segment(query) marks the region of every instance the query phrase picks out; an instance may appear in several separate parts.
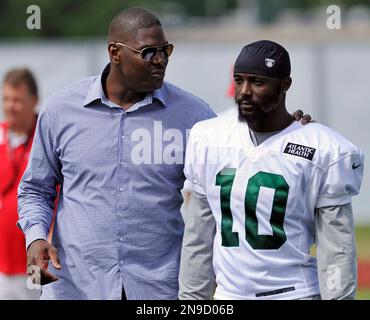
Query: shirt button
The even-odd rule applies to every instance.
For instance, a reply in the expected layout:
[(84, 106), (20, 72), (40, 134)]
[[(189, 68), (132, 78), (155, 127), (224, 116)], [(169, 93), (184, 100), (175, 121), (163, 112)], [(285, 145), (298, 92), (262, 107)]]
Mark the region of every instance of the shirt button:
[(124, 264), (123, 260), (120, 260), (119, 263), (121, 266)]
[(122, 160), (120, 163), (120, 166), (124, 166), (124, 162)]
[(117, 215), (121, 218), (123, 218), (124, 214), (122, 213), (120, 213)]
[(119, 242), (123, 242), (124, 241), (124, 237), (122, 236), (119, 237)]
[(120, 192), (123, 192), (124, 190), (123, 186), (122, 188), (121, 186), (119, 189)]

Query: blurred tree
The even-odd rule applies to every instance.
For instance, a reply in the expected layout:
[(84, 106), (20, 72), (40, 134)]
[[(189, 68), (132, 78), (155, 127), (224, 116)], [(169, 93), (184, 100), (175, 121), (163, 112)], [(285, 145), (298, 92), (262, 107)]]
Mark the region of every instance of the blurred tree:
[[(63, 36), (97, 36), (106, 35), (109, 23), (116, 13), (129, 7), (136, 6), (141, 6), (152, 9), (167, 0), (110, 0), (105, 2), (100, 0), (58, 0), (54, 1), (46, 0), (0, 0), (0, 37), (27, 37), (50, 36), (56, 37)], [(26, 10), (29, 5), (38, 5), (41, 10), (41, 30), (33, 30), (31, 31), (26, 28), (26, 20), (28, 16)]]
[(185, 7), (186, 14), (189, 16), (219, 16), (225, 13), (225, 11), (235, 8), (238, 2), (237, 0), (181, 0), (182, 5)]
[[(176, 0), (110, 0), (106, 1), (98, 0), (57, 0), (53, 1), (47, 0), (0, 0), (0, 37), (31, 37), (50, 36), (54, 37), (65, 36), (105, 36), (110, 21), (116, 13), (126, 8), (134, 6), (141, 6), (153, 11), (159, 15), (162, 11), (165, 15), (170, 3), (176, 4)], [(202, 16), (206, 15), (219, 16), (223, 14), (226, 9), (235, 8), (237, 0), (182, 0), (180, 5), (186, 15), (193, 16)], [(26, 27), (26, 21), (28, 17), (26, 10), (29, 5), (38, 5), (41, 9), (41, 30), (28, 30)]]
[[(319, 6), (332, 5), (334, 4), (346, 7), (350, 7), (356, 5), (363, 5), (370, 6), (370, 4), (369, 0), (335, 0), (337, 1), (329, 0), (302, 0), (298, 1), (294, 0), (284, 0), (283, 2), (283, 6), (292, 8), (305, 9)], [(265, 1), (260, 1), (263, 2)]]
[(302, 0), (298, 1), (294, 0), (258, 0), (259, 12), (259, 18), (262, 23), (272, 23), (282, 10), (289, 8), (296, 9), (302, 11), (312, 8), (320, 6), (326, 6), (334, 4), (338, 5), (344, 8), (348, 8), (357, 5), (362, 5), (370, 7), (370, 0), (335, 0), (337, 1), (329, 0)]
[[(180, 14), (190, 17), (216, 17), (221, 16), (231, 10), (252, 0), (125, 0), (53, 0), (0, 0), (0, 37), (14, 38), (21, 37), (45, 37), (76, 36), (105, 36), (110, 21), (117, 12), (132, 6), (142, 6), (158, 14), (164, 22), (166, 17), (171, 16), (171, 21), (179, 21), (186, 23), (186, 19), (177, 19), (176, 15)], [(299, 10), (305, 10), (315, 6), (332, 4), (332, 0), (253, 0), (258, 3), (261, 22), (269, 23), (274, 21), (275, 17), (285, 8), (295, 8)], [(26, 25), (27, 15), (26, 10), (29, 5), (38, 5), (41, 9), (41, 30), (27, 30)], [(348, 7), (355, 5), (366, 5), (370, 7), (370, 0), (336, 0), (336, 4)], [(182, 12), (173, 12), (179, 10)]]
[(285, 0), (265, 0), (263, 1), (258, 1), (259, 11), (258, 9), (259, 14), (259, 18), (262, 23), (271, 23), (273, 22), (275, 18), (285, 6), (284, 7)]

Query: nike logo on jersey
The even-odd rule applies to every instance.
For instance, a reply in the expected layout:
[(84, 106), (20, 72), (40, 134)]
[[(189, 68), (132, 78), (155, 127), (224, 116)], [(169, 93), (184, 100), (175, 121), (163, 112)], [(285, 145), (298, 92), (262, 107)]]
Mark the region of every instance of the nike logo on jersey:
[(283, 153), (284, 153), (300, 157), (307, 159), (312, 161), (314, 155), (316, 151), (316, 149), (314, 148), (288, 142), (287, 146), (285, 148)]
[(352, 165), (352, 169), (355, 170), (357, 168), (361, 166), (361, 164), (357, 165), (356, 166), (355, 161)]

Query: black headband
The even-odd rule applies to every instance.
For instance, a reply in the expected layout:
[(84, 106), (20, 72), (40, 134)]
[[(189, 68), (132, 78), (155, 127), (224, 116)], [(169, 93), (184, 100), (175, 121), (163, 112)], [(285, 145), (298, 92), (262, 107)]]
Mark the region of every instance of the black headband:
[(234, 66), (234, 73), (247, 73), (276, 78), (283, 79), (289, 76), (291, 71), (290, 60), (288, 52), (280, 45), (272, 41), (266, 40), (261, 40), (244, 46), (237, 59)]

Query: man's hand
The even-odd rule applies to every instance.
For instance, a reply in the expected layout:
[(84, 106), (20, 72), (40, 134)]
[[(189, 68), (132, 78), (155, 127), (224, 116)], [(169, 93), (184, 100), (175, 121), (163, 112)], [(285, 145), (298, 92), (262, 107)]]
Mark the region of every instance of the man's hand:
[[(58, 278), (49, 272), (47, 271), (48, 261), (50, 260), (54, 267), (59, 270), (61, 267), (58, 256), (56, 248), (49, 243), (45, 240), (39, 239), (41, 240), (36, 240), (29, 245), (27, 252), (27, 273), (32, 277), (32, 282), (41, 285), (45, 285), (58, 280)], [(36, 272), (36, 268), (40, 270), (40, 272)]]
[(305, 113), (301, 110), (296, 110), (292, 115), (296, 121), (302, 121), (300, 122), (304, 125), (307, 124), (311, 122), (316, 122), (312, 120), (311, 121), (311, 116), (308, 114), (303, 114)]

